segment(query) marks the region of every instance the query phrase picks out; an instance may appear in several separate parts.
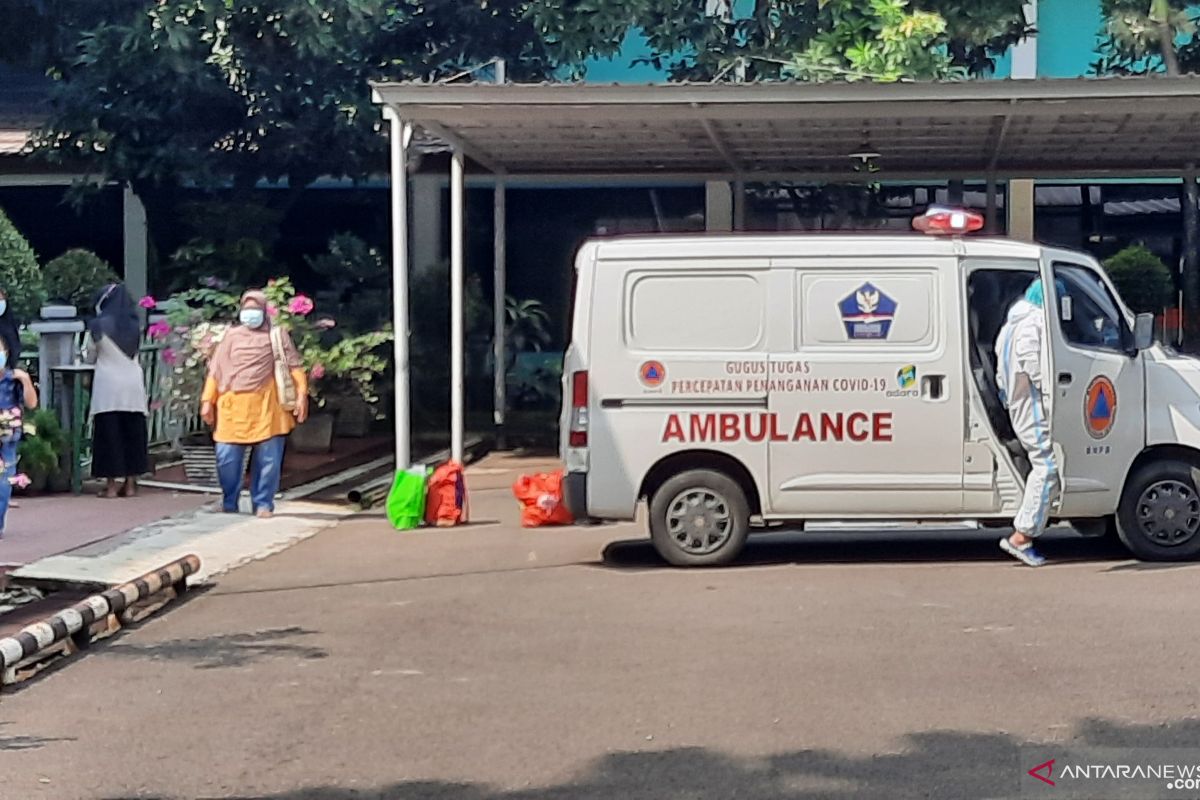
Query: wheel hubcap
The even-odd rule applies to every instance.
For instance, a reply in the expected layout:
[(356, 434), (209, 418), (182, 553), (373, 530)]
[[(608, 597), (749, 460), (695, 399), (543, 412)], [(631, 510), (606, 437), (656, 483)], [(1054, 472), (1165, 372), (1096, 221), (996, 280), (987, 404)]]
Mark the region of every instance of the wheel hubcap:
[(1139, 529), (1151, 542), (1164, 547), (1175, 547), (1186, 543), (1195, 538), (1200, 530), (1200, 498), (1193, 487), (1177, 480), (1164, 480), (1149, 486), (1139, 498), (1136, 513)]
[(733, 530), (733, 521), (728, 502), (718, 493), (706, 488), (692, 488), (679, 493), (668, 505), (666, 519), (669, 536), (676, 546), (685, 552), (695, 555), (710, 554), (721, 548), (728, 540)]

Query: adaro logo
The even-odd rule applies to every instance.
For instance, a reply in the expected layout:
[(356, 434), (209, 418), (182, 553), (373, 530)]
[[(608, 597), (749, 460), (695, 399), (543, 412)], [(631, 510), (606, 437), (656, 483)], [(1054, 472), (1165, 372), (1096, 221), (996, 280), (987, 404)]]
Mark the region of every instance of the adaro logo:
[(660, 361), (647, 361), (641, 365), (639, 372), (639, 376), (642, 383), (649, 388), (657, 388), (665, 381), (666, 369)]
[(1038, 765), (1027, 771), (1028, 775), (1051, 786), (1055, 786), (1056, 782), (1053, 779), (1053, 765), (1057, 759), (1051, 759)]
[(1117, 411), (1117, 395), (1114, 385), (1107, 377), (1098, 376), (1088, 386), (1084, 399), (1084, 420), (1087, 431), (1093, 438), (1100, 439), (1108, 435), (1114, 424)]

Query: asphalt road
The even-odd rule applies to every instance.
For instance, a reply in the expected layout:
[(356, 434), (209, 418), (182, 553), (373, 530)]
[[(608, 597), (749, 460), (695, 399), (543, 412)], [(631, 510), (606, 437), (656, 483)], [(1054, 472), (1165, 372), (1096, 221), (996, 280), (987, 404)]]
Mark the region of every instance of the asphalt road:
[(513, 502), (503, 490), (473, 494), (476, 524), (463, 530), (391, 533), (378, 517), (353, 520), (262, 562), (235, 571), (213, 588), (0, 700), (0, 798), (183, 798), (533, 800), (576, 798), (962, 798), (1014, 796), (1027, 767), (1019, 750), (1079, 745), (1200, 747), (1197, 616), (1200, 565), (1140, 566), (1105, 542), (1055, 537), (1044, 547), (1053, 565), (1034, 571), (1001, 558), (992, 536), (960, 533), (903, 538), (890, 534), (773, 536), (752, 544), (742, 564), (721, 570), (683, 571), (663, 567), (630, 526), (527, 532), (516, 529)]

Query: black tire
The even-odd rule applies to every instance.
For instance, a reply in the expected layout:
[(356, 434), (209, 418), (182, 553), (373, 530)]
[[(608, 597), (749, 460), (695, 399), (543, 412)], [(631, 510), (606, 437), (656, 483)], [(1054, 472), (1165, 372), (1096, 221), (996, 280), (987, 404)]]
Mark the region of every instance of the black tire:
[(1138, 470), (1126, 484), (1117, 516), (1117, 527), (1120, 540), (1137, 558), (1147, 561), (1182, 561), (1194, 559), (1200, 554), (1200, 493), (1197, 489), (1196, 468), (1187, 462), (1168, 459), (1147, 464)]
[[(727, 564), (735, 559), (745, 546), (749, 531), (750, 508), (744, 492), (738, 483), (722, 472), (706, 469), (696, 469), (681, 473), (668, 480), (655, 491), (649, 502), (651, 540), (661, 558), (676, 566), (714, 566)], [(695, 532), (683, 527), (684, 522), (690, 525), (693, 518), (698, 526)], [(696, 514), (689, 513), (689, 506), (695, 504)]]

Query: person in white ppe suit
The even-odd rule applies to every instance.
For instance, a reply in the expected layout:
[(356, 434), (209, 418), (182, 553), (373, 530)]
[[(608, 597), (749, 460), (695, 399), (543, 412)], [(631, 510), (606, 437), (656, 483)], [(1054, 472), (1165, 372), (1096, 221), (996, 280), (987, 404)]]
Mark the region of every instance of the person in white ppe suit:
[[(997, 382), (1002, 402), (1007, 408), (1013, 428), (1029, 459), (1031, 470), (1026, 481), (1022, 503), (1013, 523), (1014, 534), (1000, 541), (1001, 549), (1029, 566), (1042, 566), (1046, 559), (1033, 548), (1034, 540), (1045, 530), (1050, 510), (1058, 495), (1060, 478), (1051, 443), (1046, 398), (1053, 389), (1048, 367), (1048, 342), (1045, 333), (1044, 291), (1042, 281), (1038, 278), (1028, 288), (1024, 297), (1013, 304), (996, 340), (998, 371)], [(1055, 281), (1060, 297), (1066, 290), (1062, 281)]]

